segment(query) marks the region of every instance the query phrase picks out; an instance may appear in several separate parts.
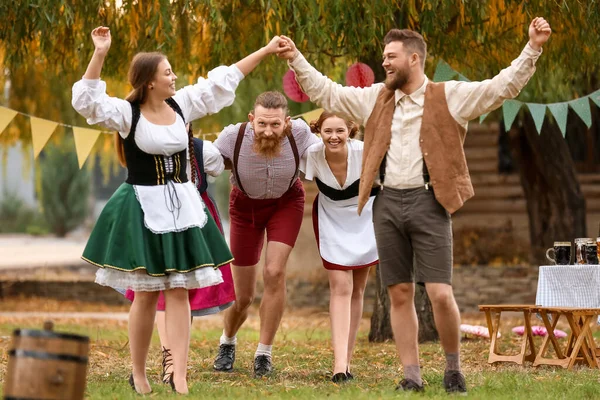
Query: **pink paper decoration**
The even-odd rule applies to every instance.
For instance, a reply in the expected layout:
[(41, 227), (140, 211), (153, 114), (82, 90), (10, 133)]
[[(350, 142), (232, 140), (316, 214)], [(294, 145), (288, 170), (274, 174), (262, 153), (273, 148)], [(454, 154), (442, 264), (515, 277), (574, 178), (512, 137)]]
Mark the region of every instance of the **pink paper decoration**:
[[(460, 327), (460, 331), (467, 334), (476, 336), (481, 337), (489, 338), (489, 332), (488, 328), (482, 326), (474, 325), (476, 326), (465, 324), (461, 324)], [(501, 336), (500, 332), (498, 332), (497, 337)]]
[(285, 95), (293, 101), (300, 103), (308, 101), (309, 97), (304, 93), (297, 82), (295, 78), (295, 73), (293, 70), (289, 70), (283, 77), (283, 88)]
[(371, 86), (374, 82), (374, 73), (372, 69), (367, 65), (363, 63), (355, 63), (348, 68), (346, 75), (346, 85), (356, 87), (366, 87)]
[[(535, 336), (547, 336), (547, 330), (545, 327), (536, 325), (531, 327), (532, 329), (532, 334)], [(517, 326), (512, 329), (512, 332), (520, 336), (524, 335), (525, 330), (525, 326)], [(561, 330), (555, 329), (554, 334), (556, 338), (563, 338), (567, 336), (566, 332)]]

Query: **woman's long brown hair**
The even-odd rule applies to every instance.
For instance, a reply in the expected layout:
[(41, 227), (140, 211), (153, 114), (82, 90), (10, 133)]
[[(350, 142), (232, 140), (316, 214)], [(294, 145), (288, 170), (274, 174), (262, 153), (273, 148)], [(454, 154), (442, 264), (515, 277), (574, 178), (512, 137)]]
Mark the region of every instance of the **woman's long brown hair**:
[[(142, 52), (135, 55), (131, 63), (128, 74), (128, 79), (133, 89), (126, 98), (127, 101), (140, 105), (144, 103), (147, 97), (149, 89), (148, 85), (155, 77), (160, 62), (167, 58), (165, 55), (159, 52)], [(127, 167), (123, 144), (123, 139), (117, 131), (114, 135), (114, 143), (115, 149), (119, 162), (123, 167)]]

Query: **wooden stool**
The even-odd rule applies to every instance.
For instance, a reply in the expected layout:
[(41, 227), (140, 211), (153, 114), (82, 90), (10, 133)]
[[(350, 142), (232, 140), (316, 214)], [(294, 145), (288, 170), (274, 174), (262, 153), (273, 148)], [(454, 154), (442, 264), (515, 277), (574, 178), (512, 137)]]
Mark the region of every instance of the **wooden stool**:
[[(592, 323), (596, 323), (597, 319), (600, 314), (600, 309), (573, 308), (563, 307), (536, 307), (531, 310), (540, 315), (548, 333), (544, 339), (534, 361), (533, 366), (545, 365), (554, 365), (569, 369), (571, 370), (576, 362), (581, 361), (593, 368), (600, 368), (598, 360), (599, 355), (590, 327)], [(554, 330), (561, 316), (565, 315), (571, 329), (565, 349), (561, 349), (554, 334)], [(557, 358), (550, 358), (544, 357), (550, 343), (552, 344)]]
[[(524, 361), (534, 362), (536, 355), (531, 328), (530, 318), (531, 314), (531, 305), (480, 305), (479, 310), (485, 313), (491, 340), (488, 361), (490, 364), (498, 362), (513, 362), (519, 365), (523, 365)], [(500, 326), (500, 318), (502, 312), (522, 312), (523, 314), (525, 331), (522, 340), (521, 349), (520, 353), (513, 355), (500, 354), (497, 345), (497, 337)], [(495, 315), (492, 320), (492, 313)], [(529, 353), (526, 352), (529, 346)]]

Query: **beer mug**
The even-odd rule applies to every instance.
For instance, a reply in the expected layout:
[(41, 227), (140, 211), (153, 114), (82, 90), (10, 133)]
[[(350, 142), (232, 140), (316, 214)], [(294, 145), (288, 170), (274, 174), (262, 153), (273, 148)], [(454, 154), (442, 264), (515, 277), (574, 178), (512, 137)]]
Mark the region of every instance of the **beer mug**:
[[(548, 260), (555, 264), (560, 265), (569, 265), (571, 258), (571, 242), (554, 242), (554, 247), (550, 248), (546, 251), (546, 256)], [(550, 253), (553, 253), (553, 257), (550, 256)]]
[(599, 261), (597, 251), (598, 253), (598, 246), (596, 241), (592, 240), (585, 244), (585, 256), (586, 264), (593, 265), (598, 265)]
[(575, 242), (576, 252), (576, 260), (575, 264), (585, 264), (586, 262), (586, 248), (585, 250), (587, 243), (592, 239), (588, 238), (576, 238), (574, 242)]

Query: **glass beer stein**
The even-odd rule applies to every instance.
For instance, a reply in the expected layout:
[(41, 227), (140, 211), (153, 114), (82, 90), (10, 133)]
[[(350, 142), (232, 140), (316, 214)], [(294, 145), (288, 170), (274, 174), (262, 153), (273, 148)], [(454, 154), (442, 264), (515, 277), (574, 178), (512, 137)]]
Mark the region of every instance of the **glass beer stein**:
[(598, 265), (599, 261), (597, 251), (598, 253), (598, 248), (597, 243), (596, 241), (592, 239), (592, 240), (588, 241), (585, 246), (585, 256), (586, 264), (591, 265)]
[(592, 239), (588, 238), (576, 238), (574, 242), (575, 242), (576, 252), (576, 259), (575, 264), (586, 264), (586, 244)]
[[(546, 256), (548, 260), (557, 265), (569, 265), (571, 258), (571, 242), (554, 242), (554, 246), (546, 251)], [(552, 252), (554, 254), (551, 256)]]

